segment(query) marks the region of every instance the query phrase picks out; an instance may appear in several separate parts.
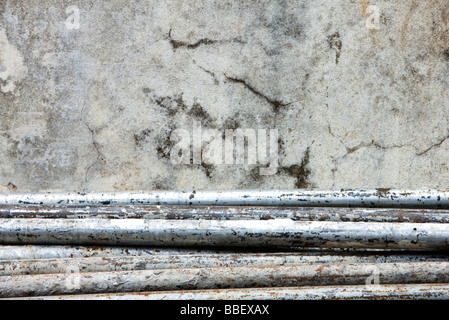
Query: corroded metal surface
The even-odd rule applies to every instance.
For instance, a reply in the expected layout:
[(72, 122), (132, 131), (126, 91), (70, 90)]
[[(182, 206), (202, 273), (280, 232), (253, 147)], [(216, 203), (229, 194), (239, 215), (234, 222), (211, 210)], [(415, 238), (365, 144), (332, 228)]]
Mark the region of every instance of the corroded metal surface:
[(67, 193), (44, 193), (0, 194), (0, 204), (127, 204), (182, 205), (217, 205), (256, 206), (316, 206), (321, 207), (325, 206), (340, 207), (382, 207), (421, 208), (449, 208), (449, 190), (424, 189), (420, 190), (370, 189), (368, 190), (337, 190), (333, 191), (287, 190), (251, 190), (217, 191), (161, 191), (139, 192)]
[[(104, 294), (103, 299), (249, 299), (305, 299), (378, 299), (383, 298), (448, 299), (447, 285), (441, 286), (435, 283), (449, 283), (449, 211), (442, 209), (449, 198), (445, 191), (403, 191), (379, 189), (368, 191), (343, 191), (336, 193), (302, 191), (280, 194), (273, 192), (157, 192), (145, 193), (0, 195), (0, 245), (0, 283), (0, 297), (15, 297), (61, 295), (56, 299), (70, 299), (72, 294), (89, 299), (89, 294)], [(373, 274), (377, 274), (383, 287), (361, 287)], [(349, 208), (352, 206), (378, 208)], [(201, 290), (235, 288), (230, 290)], [(250, 252), (257, 247), (261, 252)], [(303, 286), (325, 286), (309, 288)]]
[(163, 206), (157, 205), (66, 205), (59, 204), (51, 205), (22, 205), (0, 205), (0, 218), (68, 218), (72, 219), (87, 218), (122, 219), (126, 218), (163, 219), (182, 220), (186, 219), (195, 220), (203, 219), (210, 220), (266, 220), (283, 218), (298, 221), (331, 221), (364, 222), (397, 222), (420, 223), (449, 223), (449, 210), (411, 209), (360, 208), (302, 207), (265, 207), (225, 206), (197, 206), (167, 205)]
[(160, 255), (215, 254), (245, 253), (280, 252), (296, 253), (306, 256), (336, 255), (360, 257), (376, 257), (383, 259), (398, 257), (399, 260), (391, 260), (394, 261), (402, 261), (402, 259), (413, 259), (410, 261), (422, 261), (417, 259), (443, 259), (444, 262), (447, 255), (443, 253), (433, 251), (427, 252), (411, 253), (405, 250), (391, 250), (359, 249), (355, 250), (347, 249), (332, 249), (298, 248), (285, 247), (279, 248), (236, 248), (211, 248), (207, 249), (201, 248), (192, 248), (178, 247), (174, 248), (123, 246), (100, 246), (58, 245), (0, 245), (0, 260), (33, 259), (76, 258), (126, 256), (137, 256)]
[(270, 288), (232, 289), (195, 290), (153, 292), (115, 293), (101, 294), (79, 295), (47, 296), (33, 297), (11, 298), (9, 299), (46, 300), (337, 300), (376, 300), (380, 299), (397, 300), (449, 300), (449, 285), (441, 284), (400, 284), (398, 285), (384, 285), (368, 286), (356, 285), (352, 286), (292, 287)]
[(111, 245), (162, 246), (284, 246), (337, 248), (379, 248), (429, 250), (449, 250), (449, 225), (430, 223), (376, 223), (313, 221), (293, 221), (289, 219), (278, 219), (266, 221), (255, 220), (159, 220), (137, 219), (0, 219), (0, 244), (50, 244)]
[(208, 254), (225, 253), (230, 253), (230, 250), (216, 249), (184, 248), (167, 248), (145, 247), (113, 246), (75, 246), (53, 245), (0, 245), (0, 260), (35, 259), (70, 258), (106, 257), (117, 256), (133, 256), (164, 255)]
[(304, 263), (309, 263), (340, 262), (349, 261), (353, 262), (357, 258), (337, 256), (305, 256), (298, 254), (286, 254), (278, 253), (276, 254), (225, 254), (219, 255), (215, 254), (189, 255), (154, 255), (135, 257), (103, 257), (81, 258), (51, 259), (13, 260), (6, 260), (0, 261), (0, 276), (9, 275), (43, 274), (58, 273), (66, 273), (72, 270), (80, 270), (77, 272), (131, 271), (129, 270), (148, 270), (178, 268), (204, 268), (221, 267), (264, 266), (289, 265)]
[(449, 262), (417, 262), (412, 263), (354, 264), (327, 264), (267, 267), (235, 267), (172, 269), (84, 273), (56, 274), (21, 275), (7, 276), (0, 277), (0, 297), (40, 296), (51, 295), (124, 292), (135, 292), (169, 290), (181, 290), (227, 288), (278, 287), (302, 286), (339, 285), (359, 285), (366, 284), (367, 279), (375, 274), (379, 274), (379, 279), (382, 284), (443, 283), (449, 283)]
[(176, 255), (152, 254), (144, 256), (120, 256), (77, 258), (34, 259), (22, 260), (0, 260), (0, 276), (11, 275), (43, 274), (58, 273), (68, 273), (73, 271), (84, 272), (125, 271), (138, 270), (148, 270), (178, 268), (201, 268), (224, 267), (259, 266), (273, 266), (320, 263), (373, 263), (435, 261), (449, 261), (449, 255), (420, 255), (414, 254), (368, 255), (339, 255), (335, 254), (307, 255), (300, 253), (235, 253), (233, 254), (202, 254)]
[[(265, 248), (233, 248), (233, 250), (227, 249), (204, 249), (179, 247), (173, 248), (140, 247), (120, 246), (103, 246), (47, 245), (0, 245), (0, 260), (33, 259), (74, 258), (105, 257), (124, 256), (122, 257), (157, 255), (178, 255), (182, 256), (200, 254), (216, 255), (235, 254), (263, 254)], [(432, 261), (446, 261), (449, 257), (449, 253), (430, 251), (429, 252), (421, 251), (415, 253), (405, 250), (391, 250), (359, 249), (355, 250), (345, 249), (283, 248), (275, 251), (268, 248), (265, 252), (293, 255), (295, 254), (300, 255), (305, 259), (309, 258), (314, 259), (328, 256), (345, 258), (350, 259), (361, 259), (353, 262), (390, 262), (413, 261), (423, 261), (428, 259)]]

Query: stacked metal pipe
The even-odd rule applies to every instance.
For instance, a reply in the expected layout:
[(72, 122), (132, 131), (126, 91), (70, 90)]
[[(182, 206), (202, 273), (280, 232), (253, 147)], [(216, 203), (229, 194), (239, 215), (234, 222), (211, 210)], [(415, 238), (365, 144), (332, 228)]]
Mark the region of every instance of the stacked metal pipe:
[(378, 190), (306, 191), (277, 190), (267, 191), (194, 191), (190, 192), (160, 191), (145, 193), (33, 194), (0, 194), (0, 298), (9, 299), (449, 299), (449, 192), (437, 190)]

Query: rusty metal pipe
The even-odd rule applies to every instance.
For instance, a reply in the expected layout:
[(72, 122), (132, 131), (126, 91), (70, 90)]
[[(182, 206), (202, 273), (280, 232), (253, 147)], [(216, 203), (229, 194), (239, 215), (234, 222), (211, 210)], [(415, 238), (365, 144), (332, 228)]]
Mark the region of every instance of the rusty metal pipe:
[(274, 247), (278, 246), (336, 248), (406, 249), (417, 250), (449, 250), (449, 224), (420, 223), (332, 222), (326, 221), (320, 222), (293, 221), (289, 219), (278, 219), (265, 221), (255, 220), (159, 220), (137, 219), (0, 219), (0, 244), (42, 244), (111, 245), (160, 246), (215, 246), (228, 247), (261, 246)]
[(23, 205), (0, 205), (0, 218), (38, 218), (42, 219), (51, 218), (60, 218), (79, 219), (86, 218), (109, 219), (154, 219), (187, 220), (267, 220), (284, 218), (296, 221), (320, 221), (353, 222), (396, 222), (419, 223), (449, 223), (449, 210), (411, 209), (397, 209), (348, 208), (308, 207), (255, 207), (233, 206), (181, 206), (167, 205), (163, 206), (153, 205), (44, 205)]
[(386, 300), (449, 300), (449, 285), (445, 284), (396, 284), (394, 285), (385, 285), (367, 286), (363, 285), (341, 286), (319, 286), (264, 288), (238, 289), (193, 290), (177, 291), (151, 292), (115, 293), (80, 295), (46, 296), (13, 298), (8, 298), (3, 300)]
[(380, 284), (449, 283), (449, 262), (417, 262), (415, 263), (356, 264), (327, 264), (267, 267), (225, 267), (215, 268), (169, 269), (133, 271), (57, 274), (22, 275), (6, 276), (0, 277), (0, 297), (42, 296), (49, 295), (103, 293), (122, 292), (131, 292), (228, 288), (274, 287), (337, 285), (359, 285), (366, 284), (371, 277), (378, 275)]
[(299, 253), (234, 253), (232, 254), (201, 254), (179, 255), (167, 255), (163, 254), (142, 256), (116, 256), (81, 258), (30, 259), (26, 260), (0, 260), (0, 276), (13, 275), (43, 274), (58, 273), (66, 273), (74, 271), (83, 272), (128, 271), (135, 270), (148, 270), (178, 268), (202, 268), (225, 267), (260, 266), (271, 266), (325, 263), (373, 263), (435, 261), (444, 261), (449, 262), (449, 255), (416, 255), (410, 254), (360, 255), (340, 255), (334, 254), (310, 255)]
[(0, 204), (126, 204), (181, 205), (208, 205), (213, 206), (217, 205), (250, 206), (285, 206), (352, 207), (361, 207), (440, 208), (449, 208), (449, 190), (421, 189), (416, 190), (398, 189), (382, 189), (348, 190), (330, 191), (322, 190), (255, 190), (193, 191), (162, 191), (140, 192), (105, 192), (83, 193), (21, 193), (0, 194)]

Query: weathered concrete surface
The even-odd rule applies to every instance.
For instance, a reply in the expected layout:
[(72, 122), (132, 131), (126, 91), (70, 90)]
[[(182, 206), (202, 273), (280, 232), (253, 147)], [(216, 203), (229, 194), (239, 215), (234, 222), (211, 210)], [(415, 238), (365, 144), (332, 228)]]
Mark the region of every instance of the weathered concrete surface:
[[(356, 0), (272, 1), (74, 1), (38, 0), (29, 2), (0, 0), (0, 192), (145, 190), (158, 189), (329, 188), (424, 187), (438, 188), (447, 187), (449, 150), (449, 2), (444, 0), (427, 1), (411, 0), (383, 1)], [(193, 121), (200, 121), (203, 128), (229, 129), (244, 128), (279, 129), (279, 167), (275, 175), (260, 176), (258, 165), (175, 165), (170, 162), (171, 132), (179, 128), (191, 131)], [(369, 4), (379, 7), (379, 29), (368, 29)], [(73, 4), (80, 9), (79, 30), (73, 17)]]

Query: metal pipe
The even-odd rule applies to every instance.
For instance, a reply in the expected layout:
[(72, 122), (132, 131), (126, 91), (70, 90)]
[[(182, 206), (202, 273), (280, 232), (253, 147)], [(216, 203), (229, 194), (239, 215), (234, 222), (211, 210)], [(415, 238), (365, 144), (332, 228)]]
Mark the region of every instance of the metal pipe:
[(0, 260), (54, 259), (61, 258), (117, 257), (121, 257), (159, 255), (176, 255), (180, 256), (200, 254), (205, 255), (209, 255), (214, 254), (218, 255), (231, 254), (251, 254), (255, 253), (260, 254), (264, 252), (269, 253), (276, 253), (292, 255), (300, 255), (304, 259), (329, 256), (341, 258), (331, 258), (334, 259), (353, 259), (349, 262), (384, 262), (427, 261), (447, 261), (449, 257), (448, 253), (436, 251), (424, 251), (414, 252), (406, 250), (391, 250), (359, 249), (355, 250), (345, 249), (285, 248), (274, 251), (261, 248), (233, 248), (233, 250), (215, 249), (196, 249), (182, 247), (170, 248), (138, 247), (116, 246), (110, 247), (49, 245), (0, 245)]
[(355, 250), (347, 249), (333, 249), (299, 248), (283, 247), (274, 249), (268, 248), (235, 247), (230, 250), (230, 248), (215, 248), (205, 249), (180, 247), (172, 248), (113, 246), (78, 246), (74, 245), (70, 246), (60, 245), (0, 245), (0, 260), (35, 259), (74, 258), (102, 257), (121, 256), (125, 257), (130, 256), (167, 255), (208, 254), (244, 253), (265, 252), (285, 252), (290, 254), (295, 253), (305, 256), (325, 255), (336, 255), (360, 257), (369, 256), (378, 256), (380, 260), (387, 256), (393, 258), (396, 256), (401, 259), (407, 256), (414, 261), (420, 261), (424, 259), (443, 259), (440, 261), (445, 261), (446, 254), (442, 252), (431, 251), (427, 252), (419, 251), (419, 253), (413, 254), (406, 250), (393, 250), (359, 249)]
[(134, 292), (172, 290), (210, 289), (219, 288), (278, 287), (301, 286), (337, 285), (359, 285), (368, 283), (372, 277), (377, 275), (381, 284), (444, 283), (449, 283), (449, 262), (417, 262), (414, 263), (356, 264), (329, 264), (265, 267), (234, 267), (150, 270), (84, 273), (23, 275), (5, 276), (0, 277), (0, 297), (42, 296), (49, 295), (103, 293), (122, 292)]
[(312, 255), (306, 255), (299, 253), (235, 253), (233, 254), (201, 254), (179, 255), (166, 255), (162, 254), (142, 256), (118, 256), (78, 258), (33, 259), (25, 260), (0, 260), (0, 276), (38, 274), (65, 273), (74, 271), (81, 272), (97, 272), (143, 270), (149, 270), (179, 268), (202, 268), (256, 266), (273, 266), (324, 263), (378, 263), (395, 262), (444, 261), (449, 262), (449, 255), (417, 255), (409, 254), (377, 255), (338, 255), (334, 254)]
[(214, 191), (197, 190), (187, 191), (162, 191), (140, 192), (105, 192), (83, 193), (19, 193), (0, 194), (0, 204), (132, 204), (175, 205), (216, 205), (255, 206), (284, 206), (353, 207), (365, 207), (436, 208), (449, 208), (449, 190), (420, 189), (416, 190), (400, 189), (381, 189), (351, 190), (337, 190), (333, 191), (317, 190), (236, 190)]
[(80, 219), (84, 218), (111, 219), (144, 219), (197, 220), (201, 219), (210, 220), (267, 220), (284, 218), (296, 221), (320, 221), (353, 222), (396, 222), (419, 223), (449, 223), (449, 210), (407, 209), (338, 208), (318, 207), (266, 207), (222, 206), (181, 206), (168, 205), (162, 206), (152, 205), (29, 205), (0, 205), (0, 218), (38, 218), (42, 219), (53, 218), (59, 218)]
[(0, 261), (0, 276), (13, 275), (43, 274), (60, 273), (66, 273), (76, 270), (79, 272), (95, 272), (118, 271), (145, 270), (167, 269), (178, 268), (208, 268), (219, 267), (266, 266), (292, 265), (302, 263), (338, 261), (350, 260), (340, 256), (314, 256), (290, 255), (285, 254), (228, 254), (216, 255), (212, 254), (204, 255), (161, 255), (137, 257), (104, 257), (82, 258), (48, 259), (16, 260), (8, 260)]
[(167, 255), (207, 254), (226, 253), (236, 252), (234, 250), (214, 249), (184, 248), (168, 248), (146, 247), (108, 246), (101, 247), (91, 246), (75, 246), (53, 245), (0, 245), (0, 260), (37, 259), (70, 258), (108, 257), (115, 256), (121, 256), (125, 257), (130, 256)]
[(278, 219), (265, 221), (257, 220), (158, 220), (136, 219), (0, 219), (0, 244), (44, 244), (109, 245), (164, 246), (217, 246), (228, 247), (261, 246), (274, 247), (278, 246), (336, 248), (410, 249), (421, 250), (449, 250), (449, 225), (429, 223), (399, 223), (319, 222), (293, 221), (289, 219)]
[(235, 289), (195, 290), (175, 291), (153, 292), (115, 293), (80, 295), (46, 296), (32, 297), (8, 298), (12, 300), (386, 300), (449, 300), (449, 285), (445, 284), (396, 284), (394, 285), (387, 285), (365, 286), (361, 285), (345, 286), (319, 286), (267, 288)]

